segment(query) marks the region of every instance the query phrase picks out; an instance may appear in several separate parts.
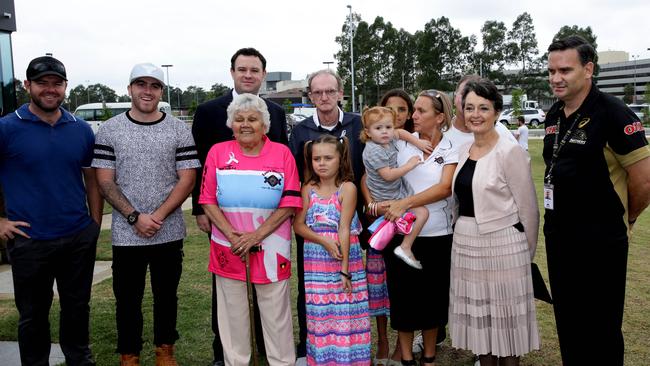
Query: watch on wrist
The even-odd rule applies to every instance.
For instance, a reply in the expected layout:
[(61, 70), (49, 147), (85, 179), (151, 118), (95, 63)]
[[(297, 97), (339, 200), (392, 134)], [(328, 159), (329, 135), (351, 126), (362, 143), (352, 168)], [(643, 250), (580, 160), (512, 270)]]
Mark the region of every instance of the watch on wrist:
[(138, 220), (138, 218), (140, 214), (141, 213), (136, 210), (133, 211), (133, 212), (128, 215), (127, 216), (126, 218), (129, 225), (134, 225)]

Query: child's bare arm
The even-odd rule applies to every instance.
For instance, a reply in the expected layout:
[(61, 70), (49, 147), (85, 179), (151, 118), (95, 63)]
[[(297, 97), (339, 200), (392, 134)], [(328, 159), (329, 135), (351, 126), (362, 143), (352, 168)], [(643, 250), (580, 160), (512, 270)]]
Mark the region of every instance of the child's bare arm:
[(357, 197), (357, 190), (354, 184), (350, 182), (345, 182), (341, 189), (341, 214), (338, 232), (340, 245), (341, 245), (342, 260), (341, 267), (343, 272), (349, 274), (348, 268), (349, 258), (351, 224), (355, 213)]
[(396, 168), (384, 167), (377, 170), (378, 174), (386, 181), (393, 181), (398, 179), (402, 177), (413, 169), (418, 165), (422, 163), (421, 159), (417, 156), (413, 156), (405, 164), (401, 166)]
[(309, 207), (309, 200), (310, 202), (309, 194), (312, 186), (308, 184), (305, 184), (302, 189), (303, 208), (298, 212), (294, 220), (293, 226), (295, 234), (301, 236), (307, 241), (320, 244), (329, 252), (332, 257), (338, 260), (342, 259), (338, 243), (331, 239), (319, 235), (306, 225), (306, 213)]
[(402, 129), (395, 129), (395, 136), (399, 139), (415, 146), (422, 151), (426, 153), (433, 153), (433, 146), (430, 141), (420, 139), (416, 137), (407, 131)]

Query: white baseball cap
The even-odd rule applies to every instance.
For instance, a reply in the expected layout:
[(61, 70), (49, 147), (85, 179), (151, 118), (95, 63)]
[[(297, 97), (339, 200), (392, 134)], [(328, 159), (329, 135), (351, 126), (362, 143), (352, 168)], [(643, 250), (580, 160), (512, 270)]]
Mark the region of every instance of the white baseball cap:
[(133, 81), (139, 78), (146, 77), (154, 78), (160, 82), (163, 86), (165, 85), (164, 78), (164, 74), (162, 69), (151, 63), (141, 63), (135, 65), (131, 71), (129, 84), (133, 83)]

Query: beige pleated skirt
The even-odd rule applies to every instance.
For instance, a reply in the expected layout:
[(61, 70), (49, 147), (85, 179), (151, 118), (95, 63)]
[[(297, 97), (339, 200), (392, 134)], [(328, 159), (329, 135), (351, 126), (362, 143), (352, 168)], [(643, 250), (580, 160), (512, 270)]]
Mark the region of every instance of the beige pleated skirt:
[(530, 265), (530, 257), (525, 234), (512, 227), (482, 235), (478, 234), (478, 227), (474, 218), (461, 216), (456, 223), (453, 239), (451, 259), (451, 269), (449, 323), (452, 347), (470, 350), (477, 355), (490, 354), (501, 357), (512, 356), (520, 356), (539, 348), (539, 339)]

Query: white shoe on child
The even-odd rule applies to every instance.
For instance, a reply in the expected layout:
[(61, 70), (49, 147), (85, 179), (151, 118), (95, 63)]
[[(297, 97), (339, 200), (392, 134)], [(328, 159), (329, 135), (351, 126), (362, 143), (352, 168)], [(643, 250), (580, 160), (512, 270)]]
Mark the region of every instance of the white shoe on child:
[(394, 250), (394, 254), (403, 261), (410, 266), (417, 269), (422, 269), (422, 265), (419, 261), (408, 256), (404, 250), (399, 246), (397, 246)]

